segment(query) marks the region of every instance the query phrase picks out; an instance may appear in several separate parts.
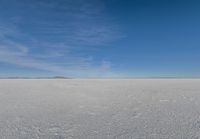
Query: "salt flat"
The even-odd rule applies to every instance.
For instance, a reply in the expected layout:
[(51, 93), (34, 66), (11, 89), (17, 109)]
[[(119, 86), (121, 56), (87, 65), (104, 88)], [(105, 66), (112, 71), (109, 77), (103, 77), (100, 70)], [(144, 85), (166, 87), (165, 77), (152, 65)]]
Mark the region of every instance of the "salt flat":
[(0, 139), (200, 139), (200, 79), (69, 79), (65, 80), (25, 79), (5, 79), (0, 81)]

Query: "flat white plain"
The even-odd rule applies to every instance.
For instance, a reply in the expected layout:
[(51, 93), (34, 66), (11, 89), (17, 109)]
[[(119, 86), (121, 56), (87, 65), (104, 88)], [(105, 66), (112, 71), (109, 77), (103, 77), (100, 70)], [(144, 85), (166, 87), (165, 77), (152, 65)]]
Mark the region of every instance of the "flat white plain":
[(0, 138), (3, 139), (200, 139), (200, 79), (69, 79), (63, 80), (39, 79), (18, 79), (14, 80), (10, 79), (0, 80)]

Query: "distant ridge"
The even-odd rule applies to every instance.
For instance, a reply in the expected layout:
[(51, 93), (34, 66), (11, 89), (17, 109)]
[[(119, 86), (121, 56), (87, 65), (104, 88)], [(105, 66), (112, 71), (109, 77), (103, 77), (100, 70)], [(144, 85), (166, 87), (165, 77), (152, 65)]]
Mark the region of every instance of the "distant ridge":
[(18, 76), (20, 77), (16, 76), (18, 77), (0, 77), (0, 79), (71, 79), (73, 78), (63, 76), (59, 76), (47, 77), (24, 77)]

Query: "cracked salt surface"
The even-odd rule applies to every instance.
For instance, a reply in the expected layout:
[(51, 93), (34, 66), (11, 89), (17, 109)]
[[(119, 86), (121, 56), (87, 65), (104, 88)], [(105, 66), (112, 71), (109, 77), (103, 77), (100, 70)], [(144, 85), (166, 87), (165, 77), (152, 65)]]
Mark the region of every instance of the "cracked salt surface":
[(0, 80), (0, 139), (196, 139), (200, 138), (200, 80), (196, 79), (90, 79), (50, 80), (25, 80)]

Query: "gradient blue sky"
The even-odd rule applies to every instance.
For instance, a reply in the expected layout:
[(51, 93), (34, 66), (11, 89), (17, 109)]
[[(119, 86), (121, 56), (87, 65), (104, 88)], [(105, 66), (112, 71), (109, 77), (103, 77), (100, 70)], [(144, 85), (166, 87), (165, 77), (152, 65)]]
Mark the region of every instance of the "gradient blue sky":
[(4, 77), (9, 76), (51, 76), (60, 75), (72, 77), (144, 77), (159, 76), (169, 77), (173, 76), (180, 77), (196, 77), (200, 75), (200, 1), (196, 0), (100, 0), (0, 0), (0, 76)]

